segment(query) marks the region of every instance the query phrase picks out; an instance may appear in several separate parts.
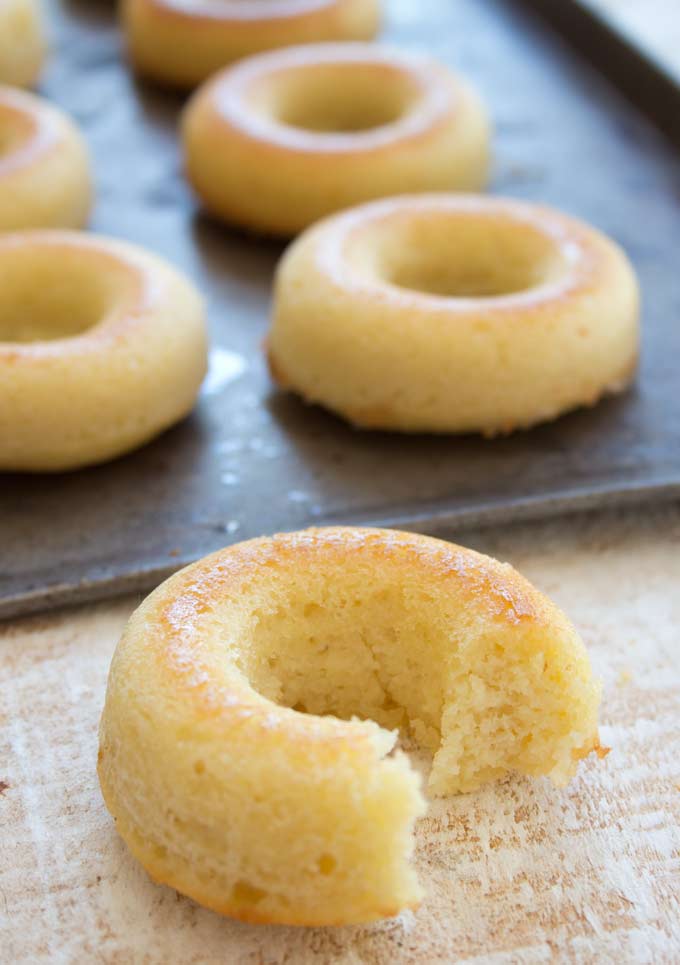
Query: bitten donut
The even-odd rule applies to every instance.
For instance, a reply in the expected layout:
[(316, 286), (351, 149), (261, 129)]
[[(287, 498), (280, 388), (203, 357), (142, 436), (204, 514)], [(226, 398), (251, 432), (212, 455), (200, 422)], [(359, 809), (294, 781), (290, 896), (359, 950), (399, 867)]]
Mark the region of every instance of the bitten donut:
[(35, 0), (0, 0), (0, 84), (19, 86), (31, 86), (36, 83), (44, 62), (46, 51), (46, 40), (39, 3)]
[(38, 97), (9, 87), (0, 87), (0, 231), (40, 227), (78, 228), (86, 225), (91, 207), (92, 191), (89, 158), (85, 145), (75, 125), (65, 114)]
[(419, 776), (403, 753), (394, 750), (398, 727), (433, 755), (428, 790), (437, 796), (472, 790), (509, 772), (548, 776), (559, 785), (568, 782), (581, 758), (600, 749), (597, 725), (599, 693), (584, 646), (565, 616), (509, 566), (453, 544), (409, 533), (340, 527), (260, 538), (216, 552), (165, 581), (134, 613), (113, 656), (101, 725), (98, 769), (103, 795), (120, 834), (151, 876), (219, 912), (252, 922), (324, 925), (369, 921), (417, 904), (423, 895), (410, 861), (414, 820), (425, 811)]
[(369, 44), (328, 44), (303, 46), (259, 55), (221, 72), (196, 93), (185, 113), (183, 124), (185, 161), (188, 178), (209, 211), (236, 225), (271, 234), (291, 235), (331, 212), (374, 198), (409, 192), (480, 189), (486, 182), (489, 168), (489, 123), (480, 100), (467, 83), (438, 62), (412, 54)]
[(338, 413), (357, 426), (415, 432), (481, 432), (489, 436), (534, 425), (624, 389), (633, 378), (638, 352), (638, 287), (632, 267), (620, 248), (596, 229), (554, 210), (518, 201), (489, 197), (433, 195), (395, 198), (352, 209), (310, 229), (289, 248), (277, 271), (272, 324), (268, 344), (271, 371), (279, 384)]
[(29, 471), (58, 471), (99, 463), (139, 446), (186, 415), (192, 407), (206, 368), (206, 333), (201, 299), (191, 284), (162, 260), (128, 244), (75, 232), (35, 231), (0, 236), (0, 470)]
[(379, 27), (379, 0), (123, 0), (122, 14), (131, 60), (139, 71), (161, 82), (180, 87), (193, 87), (225, 65), (263, 50), (322, 41), (368, 40), (374, 37)]

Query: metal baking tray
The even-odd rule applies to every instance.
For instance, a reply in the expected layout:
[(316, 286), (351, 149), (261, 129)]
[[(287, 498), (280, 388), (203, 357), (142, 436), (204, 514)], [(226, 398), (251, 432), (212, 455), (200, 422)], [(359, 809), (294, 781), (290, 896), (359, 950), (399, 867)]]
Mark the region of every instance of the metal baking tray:
[(182, 177), (176, 130), (182, 98), (137, 82), (125, 66), (114, 11), (108, 0), (66, 0), (52, 9), (55, 50), (42, 90), (75, 117), (85, 131), (95, 159), (98, 198), (92, 229), (147, 245), (185, 270), (207, 294), (213, 344), (212, 369), (197, 410), (189, 419), (140, 451), (101, 467), (59, 476), (0, 476), (0, 615), (9, 616), (69, 602), (147, 588), (184, 563), (225, 544), (258, 534), (330, 522), (384, 524), (435, 532), (622, 501), (667, 498), (680, 494), (680, 208), (680, 94), (670, 78), (574, 0), (386, 0), (385, 42), (426, 50), (468, 74), (490, 104), (496, 128), (493, 192), (553, 203), (596, 224), (624, 245), (638, 269), (644, 293), (644, 344), (640, 378), (631, 392), (542, 427), (501, 439), (410, 437), (353, 430), (329, 414), (273, 389), (259, 349), (268, 323), (271, 278), (282, 246), (233, 232), (202, 215)]

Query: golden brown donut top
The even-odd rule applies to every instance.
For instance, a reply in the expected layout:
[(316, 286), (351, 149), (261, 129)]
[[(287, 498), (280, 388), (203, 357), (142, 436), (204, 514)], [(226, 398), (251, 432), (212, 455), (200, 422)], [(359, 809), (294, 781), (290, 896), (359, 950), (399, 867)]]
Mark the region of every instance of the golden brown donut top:
[[(474, 195), (425, 194), (414, 196), (404, 196), (375, 201), (328, 218), (310, 230), (309, 237), (315, 239), (315, 263), (317, 270), (337, 288), (400, 305), (410, 304), (429, 311), (464, 314), (482, 311), (503, 314), (540, 308), (549, 303), (561, 302), (592, 287), (606, 266), (609, 242), (594, 229), (551, 208), (514, 200)], [(361, 245), (364, 249), (380, 244), (375, 229), (393, 229), (416, 218), (447, 219), (454, 223), (456, 218), (509, 224), (516, 230), (519, 245), (524, 231), (541, 234), (562, 262), (558, 275), (532, 287), (512, 293), (479, 297), (435, 294), (399, 287), (380, 277), (379, 272), (365, 271), (353, 251)]]
[(328, 11), (338, 6), (339, 0), (149, 0), (149, 3), (160, 11), (183, 18), (233, 22), (235, 26), (239, 24), (252, 26), (261, 23), (274, 24), (285, 23)]
[[(367, 43), (322, 43), (296, 46), (262, 53), (246, 59), (222, 71), (196, 95), (211, 100), (215, 123), (227, 123), (247, 137), (282, 148), (308, 154), (339, 154), (390, 148), (398, 141), (415, 140), (448, 121), (458, 110), (465, 94), (463, 85), (458, 83), (454, 75), (426, 57)], [(405, 83), (411, 88), (409, 102), (399, 117), (387, 123), (357, 131), (314, 131), (284, 123), (268, 113), (257, 108), (248, 100), (258, 86), (267, 80), (275, 83), (296, 71), (318, 68), (343, 70), (354, 65), (363, 69), (372, 83), (385, 85)]]
[(152, 259), (147, 262), (143, 254), (125, 243), (73, 231), (46, 229), (0, 235), (0, 260), (16, 251), (28, 258), (38, 251), (43, 256), (47, 251), (56, 260), (65, 254), (71, 258), (76, 251), (83, 261), (90, 261), (90, 270), (116, 279), (107, 309), (98, 322), (80, 333), (66, 337), (30, 342), (0, 341), (0, 364), (48, 364), (53, 359), (96, 352), (123, 339), (139, 325), (142, 316), (153, 310), (163, 296), (163, 280)]
[[(406, 580), (412, 571), (423, 573), (439, 589), (445, 590), (450, 580), (481, 616), (506, 626), (527, 623), (543, 628), (553, 626), (562, 616), (510, 566), (450, 543), (428, 537), (396, 531), (350, 527), (331, 527), (275, 536), (267, 540), (255, 539), (210, 555), (171, 578), (143, 604), (145, 625), (151, 630), (147, 642), (170, 691), (191, 706), (198, 718), (247, 722), (267, 729), (292, 728), (300, 742), (327, 740), (331, 735), (343, 740), (354, 733), (352, 722), (325, 718), (316, 719), (276, 705), (255, 693), (244, 678), (242, 689), (235, 685), (232, 674), (227, 683), (217, 679), (208, 657), (204, 660), (203, 641), (215, 633), (214, 619), (223, 601), (237, 599), (247, 591), (253, 580), (266, 579), (268, 573), (325, 566), (341, 572), (360, 556), (369, 557), (376, 567), (391, 565), (403, 571)], [(355, 733), (360, 743), (367, 739), (360, 726)]]
[(59, 142), (61, 133), (58, 115), (50, 106), (32, 95), (11, 87), (0, 87), (0, 132), (3, 144), (7, 143), (6, 135), (9, 134), (9, 143), (0, 154), (0, 178), (30, 165), (43, 156)]

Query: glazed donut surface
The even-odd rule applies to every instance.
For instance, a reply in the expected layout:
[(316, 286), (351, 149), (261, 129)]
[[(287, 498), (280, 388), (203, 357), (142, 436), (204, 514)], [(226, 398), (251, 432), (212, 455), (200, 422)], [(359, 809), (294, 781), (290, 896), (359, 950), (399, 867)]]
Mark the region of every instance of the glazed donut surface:
[(8, 87), (0, 87), (0, 231), (40, 227), (53, 228), (77, 228), (86, 225), (91, 207), (92, 189), (88, 152), (76, 127), (67, 115), (36, 96)]
[(389, 199), (341, 213), (304, 233), (287, 251), (277, 271), (272, 325), (268, 345), (272, 374), (281, 385), (344, 416), (357, 426), (408, 431), (502, 433), (552, 419), (578, 406), (592, 405), (604, 394), (622, 391), (633, 378), (638, 352), (638, 289), (633, 269), (621, 249), (597, 230), (554, 210), (519, 201), (471, 196), (432, 195)]
[(39, 3), (35, 0), (0, 0), (0, 83), (16, 86), (31, 86), (36, 83), (45, 59), (46, 49), (46, 40)]
[(75, 232), (37, 231), (0, 236), (0, 470), (56, 472), (104, 461), (139, 446), (186, 415), (192, 407), (206, 368), (206, 336), (201, 299), (191, 284), (160, 259), (131, 245)]
[(370, 44), (314, 44), (261, 54), (219, 73), (195, 94), (182, 121), (187, 176), (207, 208), (218, 217), (250, 229), (278, 235), (291, 235), (331, 212), (377, 197), (403, 193), (442, 190), (476, 190), (486, 183), (489, 166), (489, 122), (480, 100), (468, 84), (439, 63), (423, 57)]
[(560, 785), (573, 775), (579, 759), (599, 748), (597, 721), (599, 694), (583, 644), (563, 614), (509, 566), (449, 543), (408, 533), (339, 527), (261, 538), (224, 549), (177, 573), (152, 593), (134, 613), (113, 656), (100, 731), (99, 775), (104, 797), (122, 837), (153, 878), (224, 914), (250, 921), (318, 925), (368, 921), (419, 903), (422, 892), (410, 863), (413, 821), (425, 811), (419, 777), (400, 750), (391, 755), (398, 727), (434, 756), (428, 787), (435, 796), (471, 790), (510, 771), (547, 776)]
[(268, 49), (324, 41), (369, 40), (376, 35), (379, 24), (379, 0), (123, 0), (123, 20), (132, 62), (139, 71), (161, 82), (181, 87), (193, 87), (229, 63)]

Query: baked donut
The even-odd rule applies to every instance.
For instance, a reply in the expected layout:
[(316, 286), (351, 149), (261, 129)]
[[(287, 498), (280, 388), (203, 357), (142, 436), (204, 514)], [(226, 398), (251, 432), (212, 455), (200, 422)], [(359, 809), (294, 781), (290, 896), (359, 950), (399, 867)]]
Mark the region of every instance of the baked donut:
[(78, 228), (86, 225), (91, 207), (92, 191), (88, 152), (76, 127), (64, 113), (34, 95), (8, 87), (0, 87), (0, 231), (40, 227)]
[(486, 184), (489, 166), (489, 124), (481, 101), (466, 82), (435, 61), (406, 52), (369, 44), (318, 44), (260, 54), (218, 74), (197, 92), (187, 109), (182, 123), (187, 176), (207, 208), (218, 217), (247, 228), (276, 235), (292, 235), (325, 215), (360, 202), (397, 193), (439, 190), (475, 190)]
[(177, 573), (152, 593), (134, 613), (113, 656), (101, 725), (98, 771), (103, 794), (120, 834), (151, 876), (219, 912), (252, 922), (324, 925), (369, 921), (417, 904), (423, 894), (410, 863), (413, 821), (425, 811), (420, 779), (404, 754), (393, 750), (399, 727), (434, 756), (428, 784), (435, 796), (472, 790), (509, 772), (548, 776), (559, 786), (569, 781), (580, 759), (599, 747), (597, 720), (600, 691), (583, 644), (563, 614), (509, 566), (452, 544), (411, 533), (339, 527), (255, 539), (220, 551)]
[(38, 0), (0, 0), (0, 83), (18, 86), (32, 86), (37, 80), (43, 65), (47, 48), (42, 16)]
[(309, 230), (287, 250), (276, 274), (273, 317), (268, 346), (271, 371), (279, 384), (342, 415), (356, 426), (414, 432), (480, 432), (490, 436), (550, 420), (575, 407), (594, 404), (602, 395), (622, 391), (633, 378), (638, 352), (638, 287), (632, 267), (619, 247), (592, 227), (547, 207), (502, 198), (444, 195), (392, 198), (342, 213)]
[(132, 245), (74, 232), (34, 231), (0, 235), (0, 471), (59, 471), (101, 462), (138, 447), (186, 415), (191, 409), (206, 369), (206, 333), (201, 299), (191, 284), (162, 260)]
[(379, 0), (123, 0), (122, 13), (131, 61), (140, 72), (163, 83), (186, 88), (196, 85), (227, 64), (267, 49), (323, 41), (367, 40), (374, 37), (379, 27)]

